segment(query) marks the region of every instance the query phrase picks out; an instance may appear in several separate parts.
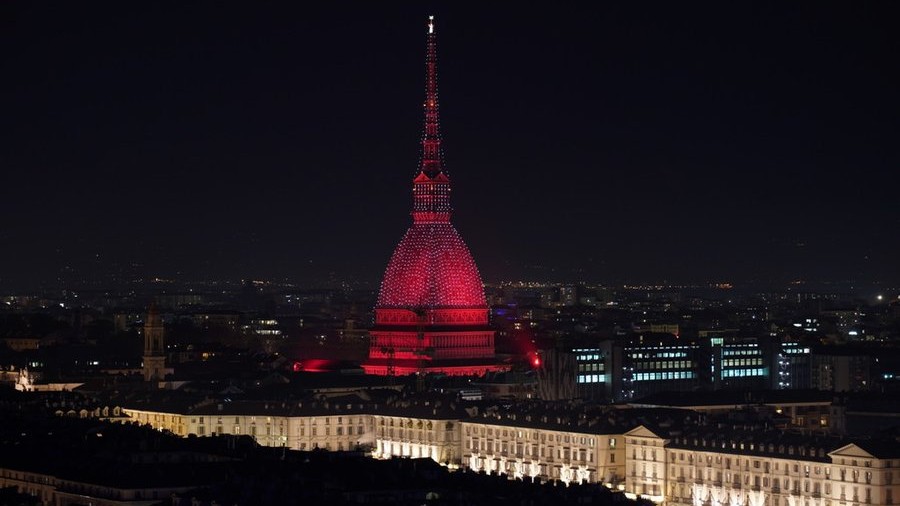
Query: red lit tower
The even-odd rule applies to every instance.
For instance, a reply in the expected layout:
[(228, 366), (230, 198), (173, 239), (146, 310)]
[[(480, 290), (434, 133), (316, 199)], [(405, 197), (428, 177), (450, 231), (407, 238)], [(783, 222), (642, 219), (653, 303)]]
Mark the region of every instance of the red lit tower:
[(488, 324), (488, 309), (479, 272), (466, 245), (450, 221), (450, 180), (444, 168), (440, 137), (436, 60), (436, 38), (433, 19), (430, 15), (427, 32), (425, 118), (419, 169), (413, 181), (412, 224), (394, 251), (386, 270), (375, 309), (375, 325), (371, 332), (369, 359), (363, 365), (367, 374), (400, 375), (437, 372), (452, 375), (481, 375), (488, 371), (504, 369), (495, 361), (494, 334)]

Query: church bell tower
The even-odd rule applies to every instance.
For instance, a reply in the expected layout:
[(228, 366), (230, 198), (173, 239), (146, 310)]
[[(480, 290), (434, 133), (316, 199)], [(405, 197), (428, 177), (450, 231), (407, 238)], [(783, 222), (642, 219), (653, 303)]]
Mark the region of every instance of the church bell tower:
[(143, 365), (142, 370), (145, 381), (159, 381), (164, 379), (167, 371), (165, 365), (166, 356), (164, 338), (164, 329), (161, 317), (155, 304), (151, 303), (147, 313), (143, 329), (144, 350), (143, 351)]

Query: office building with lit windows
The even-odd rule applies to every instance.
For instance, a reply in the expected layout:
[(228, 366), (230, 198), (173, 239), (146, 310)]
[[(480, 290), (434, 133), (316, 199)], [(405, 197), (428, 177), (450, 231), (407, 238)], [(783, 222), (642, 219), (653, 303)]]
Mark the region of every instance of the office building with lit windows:
[(703, 388), (702, 365), (704, 361), (700, 345), (694, 341), (678, 338), (669, 334), (651, 334), (638, 336), (613, 348), (613, 373), (610, 391), (614, 400), (629, 400), (664, 391), (693, 391)]
[(771, 388), (780, 389), (806, 389), (811, 387), (811, 349), (809, 345), (804, 345), (798, 341), (789, 339), (779, 343), (771, 375)]
[(869, 358), (861, 355), (843, 352), (851, 358), (840, 357), (838, 353), (818, 352), (804, 341), (770, 335), (742, 335), (735, 331), (713, 332), (703, 331), (697, 340), (666, 333), (643, 333), (620, 339), (580, 343), (570, 349), (577, 362), (575, 377), (577, 398), (628, 401), (663, 392), (687, 392), (721, 390), (803, 390), (815, 387), (831, 391), (864, 390), (871, 385)]
[(758, 389), (767, 387), (769, 375), (769, 359), (764, 342), (756, 337), (742, 337), (730, 335), (720, 336), (713, 335), (709, 337), (710, 359), (710, 375), (714, 389)]
[(609, 346), (604, 347), (584, 348), (578, 348), (571, 350), (576, 358), (576, 392), (578, 397), (585, 399), (606, 399), (609, 393), (607, 386), (611, 381), (610, 371), (606, 367), (607, 360), (610, 354)]

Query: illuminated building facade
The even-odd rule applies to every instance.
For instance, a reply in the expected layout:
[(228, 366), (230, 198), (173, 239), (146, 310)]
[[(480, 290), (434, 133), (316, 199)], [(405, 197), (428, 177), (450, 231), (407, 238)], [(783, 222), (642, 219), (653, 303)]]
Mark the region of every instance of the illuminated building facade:
[(611, 382), (611, 371), (607, 371), (606, 362), (610, 351), (608, 347), (577, 348), (572, 350), (576, 358), (577, 369), (576, 382), (576, 389), (578, 397), (588, 399), (598, 399), (607, 398), (608, 394), (606, 385)]
[(324, 449), (339, 451), (365, 445), (375, 458), (407, 457), (429, 458), (446, 465), (513, 478), (531, 478), (542, 481), (557, 480), (565, 484), (584, 481), (598, 483), (659, 503), (692, 506), (889, 506), (900, 496), (900, 445), (896, 440), (847, 439), (831, 435), (784, 431), (759, 424), (731, 425), (699, 423), (695, 412), (678, 410), (619, 409), (593, 414), (570, 409), (530, 413), (506, 409), (476, 414), (440, 409), (434, 404), (381, 406), (370, 404), (345, 404), (335, 402), (312, 404), (227, 403), (178, 412), (122, 409), (134, 421), (185, 436), (189, 434), (221, 434), (250, 435), (261, 445), (299, 450)]
[[(415, 406), (393, 406), (393, 414), (370, 404), (321, 403), (300, 405), (237, 403), (181, 412), (123, 410), (134, 420), (185, 436), (184, 427), (205, 422), (215, 434), (252, 435), (261, 445), (299, 450), (320, 449), (342, 450), (367, 445), (375, 458), (405, 457), (429, 458), (452, 467), (461, 467), (501, 476), (557, 481), (566, 484), (584, 481), (603, 484), (658, 503), (695, 506), (890, 506), (900, 494), (900, 445), (895, 440), (851, 439), (769, 429), (760, 426), (678, 423), (673, 411), (636, 410), (636, 416), (610, 423), (617, 412), (627, 417), (628, 409), (619, 409), (598, 418), (564, 411), (532, 416), (506, 410), (474, 416), (450, 417), (440, 410), (425, 413)], [(115, 490), (89, 483), (64, 482), (57, 478), (19, 469), (0, 468), (0, 486), (13, 486), (47, 500), (57, 491), (85, 492), (124, 500), (153, 497), (151, 493), (170, 494), (172, 490)], [(655, 426), (633, 422), (644, 417)], [(40, 484), (55, 484), (46, 489)]]
[[(778, 390), (800, 390), (815, 387), (825, 390), (863, 390), (871, 381), (865, 371), (865, 357), (843, 360), (820, 357), (825, 353), (816, 353), (809, 345), (795, 339), (763, 335), (740, 336), (730, 332), (705, 332), (697, 339), (678, 337), (672, 334), (647, 332), (619, 340), (609, 340), (575, 345), (569, 350), (576, 356), (577, 368), (575, 376), (578, 397), (584, 399), (610, 399), (618, 401), (631, 401), (663, 392), (684, 392), (726, 390), (744, 391), (770, 388)], [(832, 377), (847, 384), (851, 376), (858, 379), (855, 388), (832, 388), (828, 382)]]
[(900, 456), (896, 442), (887, 442), (886, 447), (862, 442), (841, 443), (839, 439), (820, 439), (775, 431), (742, 432), (738, 430), (724, 431), (711, 429), (691, 431), (672, 437), (665, 437), (643, 425), (625, 433), (627, 463), (626, 494), (643, 496), (655, 502), (671, 505), (696, 506), (843, 506), (891, 505), (900, 490), (898, 467)]
[(784, 340), (778, 344), (777, 354), (775, 358), (775, 371), (771, 374), (772, 382), (771, 387), (777, 389), (810, 389), (811, 347), (794, 340)]
[(700, 389), (702, 384), (701, 366), (705, 361), (702, 357), (701, 347), (695, 342), (684, 340), (668, 335), (659, 335), (650, 337), (639, 336), (624, 345), (613, 347), (613, 367), (620, 367), (620, 374), (612, 374), (611, 392), (616, 400), (629, 400), (664, 391), (692, 391)]
[(726, 388), (731, 389), (757, 389), (766, 387), (770, 377), (769, 360), (764, 345), (765, 341), (756, 337), (720, 336), (713, 335), (709, 337), (711, 353), (710, 373), (714, 389)]
[(437, 416), (426, 417), (409, 415), (405, 416), (377, 414), (373, 418), (375, 445), (372, 456), (378, 458), (406, 457), (411, 458), (428, 458), (441, 463), (454, 464), (459, 461), (460, 435), (458, 419), (448, 419)]
[(450, 203), (451, 182), (444, 167), (440, 135), (436, 59), (436, 37), (433, 18), (429, 19), (427, 36), (425, 116), (419, 169), (413, 180), (413, 197), (412, 224), (394, 251), (386, 270), (375, 309), (375, 325), (371, 332), (369, 359), (362, 365), (367, 374), (396, 375), (437, 372), (453, 375), (481, 375), (489, 371), (502, 369), (495, 364), (494, 332), (488, 326), (488, 308), (480, 275), (469, 251), (450, 219), (452, 209)]
[(472, 470), (507, 476), (519, 479), (526, 477), (544, 480), (559, 480), (566, 483), (595, 482), (616, 483), (620, 474), (616, 473), (614, 450), (615, 437), (573, 430), (536, 428), (528, 423), (512, 426), (495, 423), (477, 421), (463, 423), (462, 465)]

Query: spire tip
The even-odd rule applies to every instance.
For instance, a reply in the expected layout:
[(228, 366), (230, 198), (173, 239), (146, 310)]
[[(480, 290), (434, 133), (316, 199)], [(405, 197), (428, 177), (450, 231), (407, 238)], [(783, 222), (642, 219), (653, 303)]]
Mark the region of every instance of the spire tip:
[(428, 33), (433, 35), (434, 31), (434, 18), (433, 14), (428, 16), (429, 21), (428, 26)]

